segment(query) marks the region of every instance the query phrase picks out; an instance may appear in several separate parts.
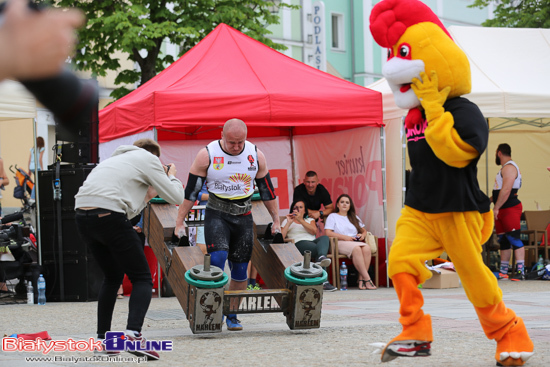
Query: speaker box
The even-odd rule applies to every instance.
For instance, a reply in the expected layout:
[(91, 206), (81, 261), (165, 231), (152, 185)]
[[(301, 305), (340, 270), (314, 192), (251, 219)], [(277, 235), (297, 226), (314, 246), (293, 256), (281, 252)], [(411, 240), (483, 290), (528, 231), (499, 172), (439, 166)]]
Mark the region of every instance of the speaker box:
[[(103, 274), (97, 263), (91, 255), (87, 256), (76, 256), (64, 254), (62, 264), (54, 253), (50, 253), (49, 256), (43, 256), (43, 273), (46, 280), (46, 294), (47, 302), (81, 302), (96, 301), (100, 290), (103, 279)], [(63, 293), (61, 293), (61, 284), (59, 267), (63, 267), (64, 272), (63, 287), (64, 285)]]
[[(47, 288), (46, 293), (48, 301), (96, 301), (103, 278), (103, 274), (85, 244), (81, 240), (76, 229), (74, 205), (75, 201), (74, 197), (94, 166), (63, 165), (60, 170), (61, 194), (61, 216), (57, 210), (57, 201), (53, 201), (53, 193), (52, 182), (55, 178), (55, 170), (39, 171), (38, 175), (40, 208), (40, 240), (39, 244), (42, 255), (42, 259)], [(59, 224), (61, 224), (61, 252), (59, 248)], [(61, 282), (63, 282), (63, 293), (61, 289)], [(63, 279), (60, 278), (63, 272)]]
[[(88, 175), (96, 165), (79, 165), (71, 164), (69, 165), (61, 165), (60, 173), (61, 191), (61, 205), (64, 210), (67, 209), (74, 210), (75, 196)], [(56, 176), (55, 165), (50, 165), (48, 170), (38, 171), (38, 188), (41, 211), (53, 211), (56, 204), (53, 199), (53, 182)]]
[[(84, 116), (84, 121), (73, 121), (73, 125), (67, 127), (56, 119), (55, 129), (56, 135), (56, 141), (63, 142), (67, 144), (62, 144), (61, 155), (62, 162), (83, 164), (90, 163), (99, 163), (99, 157), (98, 151), (99, 143), (98, 104), (99, 100), (96, 94), (87, 97), (86, 104), (89, 103), (91, 108), (86, 112), (87, 116)], [(92, 79), (85, 82), (95, 83), (97, 88), (97, 81)]]

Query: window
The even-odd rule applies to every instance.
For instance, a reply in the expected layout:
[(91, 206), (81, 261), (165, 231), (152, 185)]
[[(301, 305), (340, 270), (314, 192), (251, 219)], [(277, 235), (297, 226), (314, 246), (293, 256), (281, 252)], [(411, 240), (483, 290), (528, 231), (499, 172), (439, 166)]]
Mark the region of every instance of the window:
[(332, 33), (332, 49), (344, 50), (344, 24), (343, 14), (332, 13), (331, 17)]

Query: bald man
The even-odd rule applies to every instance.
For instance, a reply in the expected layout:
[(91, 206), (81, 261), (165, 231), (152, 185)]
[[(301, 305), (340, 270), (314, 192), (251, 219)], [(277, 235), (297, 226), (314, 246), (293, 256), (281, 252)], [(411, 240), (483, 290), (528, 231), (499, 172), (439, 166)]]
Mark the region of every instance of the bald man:
[[(185, 191), (185, 200), (179, 208), (175, 231), (176, 236), (181, 237), (184, 232), (184, 220), (196, 200), (204, 182), (206, 183), (209, 196), (205, 212), (205, 239), (208, 252), (211, 256), (211, 264), (224, 269), (227, 259), (231, 272), (231, 281), (228, 290), (245, 290), (247, 286), (247, 266), (252, 254), (253, 240), (253, 219), (251, 213), (251, 198), (257, 185), (261, 197), (273, 220), (272, 233), (280, 232), (280, 226), (276, 196), (270, 177), (265, 156), (255, 145), (247, 141), (247, 126), (242, 120), (233, 118), (227, 121), (224, 125), (220, 140), (213, 141), (199, 151), (191, 167)], [(227, 330), (243, 330), (236, 314), (227, 315)]]

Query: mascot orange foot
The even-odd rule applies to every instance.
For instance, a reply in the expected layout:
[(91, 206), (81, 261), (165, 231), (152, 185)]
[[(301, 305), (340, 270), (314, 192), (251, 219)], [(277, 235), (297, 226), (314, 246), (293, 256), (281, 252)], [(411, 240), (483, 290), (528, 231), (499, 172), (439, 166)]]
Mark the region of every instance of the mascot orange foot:
[(513, 318), (511, 322), (506, 324), (506, 327), (501, 327), (509, 318), (509, 314), (514, 312), (505, 307), (504, 303), (501, 302), (496, 305), (482, 308), (474, 307), (477, 313), (481, 324), (485, 332), (488, 337), (497, 341), (497, 347), (495, 357), (498, 366), (522, 366), (534, 353), (534, 346), (528, 334), (523, 320), (513, 314)]
[(430, 315), (424, 315), (418, 322), (413, 325), (403, 327), (402, 333), (388, 343), (383, 349), (382, 353), (381, 362), (387, 362), (399, 357), (425, 357), (431, 355), (431, 342), (433, 338), (427, 334), (431, 335), (431, 319)]
[(403, 327), (402, 332), (388, 343), (383, 350), (381, 358), (382, 362), (387, 362), (399, 357), (418, 357), (431, 355), (431, 343), (433, 340), (431, 316), (422, 312), (423, 298), (421, 292), (418, 287), (415, 277), (407, 273), (400, 273), (392, 276), (395, 290), (400, 301), (400, 312), (401, 316), (400, 321)]
[(534, 345), (529, 337), (525, 326), (522, 319), (519, 317), (515, 324), (503, 338), (497, 341), (497, 348), (495, 356), (498, 365), (503, 366), (522, 366), (534, 353)]

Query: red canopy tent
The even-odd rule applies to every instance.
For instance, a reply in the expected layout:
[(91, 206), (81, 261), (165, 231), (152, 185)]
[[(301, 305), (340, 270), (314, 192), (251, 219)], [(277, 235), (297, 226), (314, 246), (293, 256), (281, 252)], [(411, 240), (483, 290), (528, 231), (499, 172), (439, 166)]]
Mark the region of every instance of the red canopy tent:
[(219, 138), (221, 126), (229, 118), (238, 117), (247, 123), (249, 137), (283, 136), (330, 132), (365, 126), (383, 126), (382, 101), (380, 93), (343, 80), (313, 68), (278, 52), (224, 24), (220, 24), (197, 45), (153, 79), (131, 93), (101, 110), (99, 114), (99, 133), (101, 142), (156, 129), (158, 140), (198, 140)]

